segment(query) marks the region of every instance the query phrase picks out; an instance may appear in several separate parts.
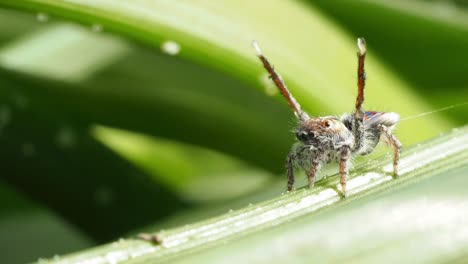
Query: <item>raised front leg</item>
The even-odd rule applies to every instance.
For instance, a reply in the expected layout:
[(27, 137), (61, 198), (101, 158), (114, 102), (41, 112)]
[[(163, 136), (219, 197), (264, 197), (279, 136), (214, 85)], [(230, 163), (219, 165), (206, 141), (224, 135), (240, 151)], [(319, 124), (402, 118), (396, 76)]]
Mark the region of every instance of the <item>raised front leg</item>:
[(358, 93), (355, 106), (356, 110), (355, 115), (357, 119), (362, 119), (364, 115), (364, 111), (362, 109), (362, 105), (364, 101), (364, 90), (365, 86), (366, 74), (364, 69), (364, 65), (366, 53), (366, 43), (364, 38), (358, 38), (358, 72), (357, 70), (358, 78)]
[(304, 121), (310, 118), (307, 113), (302, 110), (300, 105), (293, 96), (288, 89), (285, 83), (278, 72), (275, 70), (268, 60), (263, 54), (257, 42), (253, 40), (252, 44), (255, 49), (257, 53), (257, 57), (260, 59), (264, 66), (264, 67), (270, 75), (270, 77), (279, 90), (280, 92), (287, 101), (290, 108), (292, 108), (296, 116), (300, 121)]
[(294, 161), (296, 158), (296, 154), (294, 153), (290, 153), (287, 158), (286, 161), (287, 179), (288, 179), (287, 184), (287, 189), (288, 191), (292, 191), (295, 179), (294, 176)]
[(340, 152), (340, 160), (339, 164), (340, 168), (340, 185), (341, 183), (343, 197), (346, 197), (347, 193), (346, 192), (346, 181), (348, 176), (350, 153), (351, 153), (350, 148), (349, 146), (343, 146)]
[(364, 100), (364, 94), (366, 75), (364, 68), (364, 65), (366, 53), (366, 43), (364, 38), (358, 38), (358, 69), (357, 73), (358, 81), (358, 94), (356, 99), (354, 116), (353, 129), (354, 138), (355, 138), (354, 150), (359, 150), (364, 147), (364, 139), (365, 135), (364, 120), (364, 111), (362, 107)]
[(393, 148), (394, 152), (393, 169), (393, 173), (395, 177), (398, 176), (398, 170), (400, 155), (402, 146), (400, 142), (391, 132), (385, 125), (380, 125), (380, 128), (385, 135), (388, 141), (388, 144)]

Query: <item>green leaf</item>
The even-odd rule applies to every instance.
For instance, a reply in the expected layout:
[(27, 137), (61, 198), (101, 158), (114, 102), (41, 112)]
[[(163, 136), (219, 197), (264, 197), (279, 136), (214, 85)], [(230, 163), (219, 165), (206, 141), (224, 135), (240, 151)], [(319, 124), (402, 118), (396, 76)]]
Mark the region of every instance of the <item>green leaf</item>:
[[(67, 1), (34, 0), (30, 1), (2, 1), (3, 5), (38, 11), (79, 21), (88, 24), (101, 25), (106, 30), (117, 32), (152, 46), (159, 47), (168, 40), (178, 43), (181, 48), (179, 56), (190, 61), (216, 69), (261, 88), (259, 80), (264, 74), (249, 45), (252, 39), (258, 39), (265, 51), (285, 78), (294, 93), (307, 110), (314, 114), (322, 114), (325, 110), (335, 114), (352, 109), (355, 91), (355, 37), (349, 37), (316, 10), (298, 2), (277, 2), (273, 5), (259, 1), (246, 3), (239, 5), (237, 1), (211, 2), (197, 1), (177, 3), (170, 1), (151, 2), (140, 0), (116, 4), (111, 0)], [(368, 73), (372, 78), (368, 81), (367, 108), (384, 105), (387, 111), (396, 109), (403, 117), (424, 112), (428, 107), (417, 95), (411, 92), (408, 85), (399, 79), (381, 62), (372, 54), (372, 46), (369, 46)], [(423, 119), (414, 120), (411, 124), (399, 128), (405, 143), (414, 142), (430, 136), (452, 125), (434, 114), (431, 120)], [(422, 131), (417, 135), (411, 132), (416, 126)], [(271, 19), (283, 16), (288, 13), (288, 19)], [(263, 12), (265, 5), (269, 7), (267, 12)], [(404, 102), (399, 98), (406, 98)]]
[[(61, 261), (73, 262), (84, 261), (127, 261), (131, 263), (150, 263), (166, 261), (173, 263), (245, 262), (254, 263), (284, 263), (288, 258), (292, 261), (321, 260), (325, 262), (336, 260), (340, 262), (352, 259), (367, 262), (382, 260), (390, 262), (410, 259), (418, 263), (436, 263), (441, 259), (457, 258), (464, 253), (468, 238), (463, 230), (467, 229), (466, 218), (467, 194), (463, 183), (468, 167), (468, 126), (410, 149), (405, 149), (401, 162), (401, 176), (395, 179), (388, 175), (393, 163), (388, 157), (359, 168), (352, 172), (348, 181), (349, 197), (343, 200), (338, 192), (339, 182), (337, 176), (320, 181), (313, 190), (301, 189), (224, 215), (187, 226), (159, 232), (158, 236), (162, 239), (162, 245), (152, 245), (146, 242), (132, 239), (123, 240), (97, 248), (63, 257)], [(419, 250), (413, 250), (408, 246), (416, 244)], [(435, 189), (433, 182), (438, 183)]]
[(145, 169), (149, 174), (153, 174), (158, 181), (180, 195), (183, 199), (195, 202), (217, 201), (236, 198), (251, 192), (258, 191), (267, 183), (271, 181), (272, 175), (267, 172), (248, 165), (230, 157), (210, 150), (167, 140), (160, 138), (156, 138), (121, 130), (99, 126), (93, 128), (93, 135), (121, 155), (138, 166)]
[[(292, 135), (287, 133), (293, 125), (291, 112), (271, 99), (272, 87), (249, 45), (252, 39), (258, 39), (267, 55), (285, 78), (290, 88), (304, 107), (314, 115), (340, 114), (352, 110), (355, 94), (355, 32), (363, 32), (369, 43), (367, 70), (369, 78), (366, 99), (367, 110), (398, 111), (404, 118), (434, 109), (436, 103), (427, 103), (443, 93), (427, 95), (425, 86), (419, 83), (432, 84), (436, 71), (428, 71), (411, 79), (411, 73), (427, 64), (422, 60), (407, 64), (402, 60), (389, 60), (398, 52), (391, 49), (389, 38), (375, 36), (383, 30), (379, 24), (369, 25), (369, 32), (355, 30), (345, 31), (319, 9), (301, 2), (261, 1), (242, 3), (235, 1), (212, 2), (202, 1), (181, 2), (140, 0), (121, 2), (106, 0), (89, 1), (39, 0), (23, 1), (3, 0), (0, 5), (15, 9), (24, 9), (37, 13), (38, 24), (30, 27), (42, 29), (31, 34), (22, 24), (18, 27), (25, 35), (8, 32), (2, 35), (2, 40), (14, 41), (1, 45), (1, 122), (9, 121), (1, 142), (1, 156), (8, 167), (4, 172), (6, 179), (30, 195), (47, 204), (101, 239), (113, 237), (135, 226), (167, 215), (185, 207), (179, 188), (189, 188), (171, 178), (178, 170), (163, 170), (170, 167), (153, 163), (149, 155), (125, 155), (132, 165), (102, 146), (90, 133), (89, 127), (96, 124), (133, 131), (177, 143), (182, 151), (196, 145), (200, 153), (210, 149), (225, 153), (231, 161), (239, 159), (248, 164), (275, 173), (282, 171), (283, 156), (288, 150)], [(441, 113), (399, 124), (397, 132), (405, 145), (423, 140), (464, 121), (462, 113), (454, 119)], [(446, 81), (455, 73), (463, 73), (463, 49), (467, 33), (456, 29), (449, 48), (449, 57), (436, 56), (442, 65), (448, 64), (441, 77)], [(427, 21), (411, 16), (387, 35), (397, 34), (408, 25), (422, 28)], [(442, 102), (457, 103), (464, 94), (451, 87), (438, 86), (439, 91), (452, 90)], [(109, 189), (117, 190), (119, 200), (106, 210), (100, 210), (99, 204), (109, 202)], [(117, 147), (118, 141), (132, 136), (114, 134), (114, 141), (105, 141), (108, 146), (122, 153), (122, 149)], [(435, 21), (427, 32), (453, 30), (442, 21)], [(88, 29), (56, 23), (57, 18), (83, 23)], [(445, 34), (440, 33), (433, 48), (421, 52), (426, 55), (443, 42)], [(142, 43), (145, 47), (110, 36), (107, 32)], [(166, 47), (174, 44), (180, 46), (180, 52), (172, 56)], [(67, 146), (72, 133), (79, 141), (71, 151)], [(377, 16), (389, 14), (398, 20), (400, 12), (376, 11)], [(102, 215), (97, 220), (87, 217), (89, 208)], [(452, 83), (455, 88), (464, 87), (464, 78)], [(194, 173), (189, 177), (194, 183), (201, 174)], [(175, 155), (171, 162), (187, 162)], [(12, 17), (6, 17), (4, 25), (10, 26)], [(54, 43), (59, 43), (63, 50), (53, 48)], [(39, 171), (48, 177), (38, 178)], [(399, 38), (400, 44), (405, 44), (405, 38)], [(367, 15), (377, 10), (370, 8)], [(277, 94), (274, 99), (284, 100)]]

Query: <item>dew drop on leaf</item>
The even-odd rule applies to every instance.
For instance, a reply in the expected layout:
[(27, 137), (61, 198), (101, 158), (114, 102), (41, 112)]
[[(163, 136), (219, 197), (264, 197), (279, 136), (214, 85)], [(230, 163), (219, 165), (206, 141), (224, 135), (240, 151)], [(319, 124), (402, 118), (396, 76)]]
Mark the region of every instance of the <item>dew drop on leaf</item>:
[(23, 143), (23, 145), (21, 147), (21, 151), (25, 157), (30, 157), (34, 155), (36, 151), (35, 146), (31, 143)]
[(61, 128), (60, 128), (56, 136), (56, 141), (59, 146), (65, 149), (68, 149), (73, 147), (76, 143), (76, 135), (73, 129), (69, 127), (65, 126)]
[(4, 127), (10, 122), (11, 118), (11, 109), (6, 106), (1, 106), (0, 109), (0, 128), (2, 128)]
[(109, 205), (112, 201), (114, 197), (113, 191), (108, 187), (106, 186), (102, 186), (96, 190), (94, 194), (94, 198), (96, 202), (99, 206), (105, 206)]
[(46, 13), (40, 12), (36, 14), (36, 20), (39, 22), (44, 23), (48, 21), (49, 20), (49, 16)]
[(16, 94), (13, 99), (16, 106), (20, 109), (26, 109), (29, 103), (28, 98), (20, 94)]
[(166, 41), (161, 44), (161, 51), (169, 55), (176, 55), (180, 52), (181, 48), (179, 44), (176, 42), (169, 40), (170, 41)]
[(103, 31), (103, 26), (100, 24), (95, 24), (91, 25), (91, 31), (95, 33), (99, 33)]

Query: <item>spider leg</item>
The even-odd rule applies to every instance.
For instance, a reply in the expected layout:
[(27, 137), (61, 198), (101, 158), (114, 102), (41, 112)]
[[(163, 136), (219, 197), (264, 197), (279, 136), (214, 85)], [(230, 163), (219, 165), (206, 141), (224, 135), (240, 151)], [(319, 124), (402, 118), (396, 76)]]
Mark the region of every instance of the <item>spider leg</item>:
[(359, 50), (358, 55), (358, 72), (357, 70), (358, 78), (358, 94), (356, 100), (355, 109), (356, 107), (355, 117), (360, 119), (362, 120), (364, 116), (364, 112), (362, 109), (362, 105), (364, 101), (364, 90), (365, 86), (366, 74), (364, 69), (364, 65), (366, 53), (366, 43), (364, 38), (358, 38), (358, 46)]
[(398, 168), (401, 150), (402, 146), (400, 142), (391, 132), (385, 125), (380, 125), (379, 127), (385, 135), (388, 140), (389, 145), (390, 144), (394, 151), (393, 170), (394, 176), (398, 176)]
[(296, 116), (300, 121), (304, 121), (310, 118), (307, 113), (302, 110), (300, 105), (292, 95), (278, 72), (275, 71), (275, 70), (268, 60), (263, 54), (257, 42), (253, 40), (252, 44), (255, 49), (257, 53), (257, 57), (259, 58), (262, 63), (264, 67), (270, 75), (271, 78), (283, 96), (287, 101), (288, 105), (292, 108)]
[(358, 72), (357, 70), (358, 78), (358, 94), (356, 100), (354, 117), (353, 128), (353, 132), (355, 139), (354, 150), (358, 150), (362, 148), (364, 144), (365, 131), (364, 122), (364, 111), (362, 107), (364, 100), (364, 92), (366, 76), (364, 68), (365, 57), (366, 53), (366, 43), (364, 38), (358, 38), (358, 46), (359, 50), (358, 55)]
[(287, 189), (288, 191), (292, 191), (295, 180), (294, 175), (294, 164), (293, 166), (294, 161), (296, 158), (296, 154), (293, 152), (291, 152), (288, 156), (286, 160), (287, 178), (288, 179), (287, 184)]
[(350, 157), (351, 151), (349, 146), (343, 146), (340, 153), (340, 160), (339, 164), (340, 170), (340, 182), (342, 189), (343, 196), (346, 197), (346, 181), (348, 176), (349, 164)]
[(311, 162), (311, 167), (309, 171), (308, 170), (307, 175), (309, 183), (309, 188), (313, 188), (318, 171), (320, 168), (320, 164), (322, 160), (322, 155), (315, 155)]

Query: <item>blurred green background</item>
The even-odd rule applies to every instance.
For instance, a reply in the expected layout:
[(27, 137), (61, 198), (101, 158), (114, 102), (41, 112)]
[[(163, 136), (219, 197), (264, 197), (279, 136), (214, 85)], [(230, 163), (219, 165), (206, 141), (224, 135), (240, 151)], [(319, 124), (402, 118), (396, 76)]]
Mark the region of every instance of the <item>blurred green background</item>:
[[(398, 112), (404, 118), (450, 106), (457, 106), (447, 110), (402, 121), (395, 132), (405, 146), (413, 145), (468, 122), (468, 101), (468, 12), (464, 1), (207, 1), (161, 2), (135, 1), (4, 1), (0, 3), (0, 242), (1, 263), (19, 263), (79, 250), (143, 230), (155, 230), (188, 223), (277, 195), (284, 190), (284, 159), (293, 141), (294, 117), (258, 62), (249, 43), (256, 38), (298, 100), (311, 115), (339, 115), (353, 109), (356, 87), (356, 37), (363, 36), (368, 41), (366, 109)], [(387, 153), (387, 148), (380, 148), (374, 155), (358, 159), (355, 164)], [(335, 173), (335, 167), (326, 168), (322, 174)], [(305, 185), (305, 180), (299, 176), (297, 185)]]

